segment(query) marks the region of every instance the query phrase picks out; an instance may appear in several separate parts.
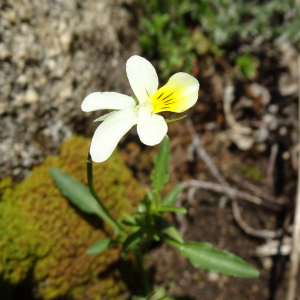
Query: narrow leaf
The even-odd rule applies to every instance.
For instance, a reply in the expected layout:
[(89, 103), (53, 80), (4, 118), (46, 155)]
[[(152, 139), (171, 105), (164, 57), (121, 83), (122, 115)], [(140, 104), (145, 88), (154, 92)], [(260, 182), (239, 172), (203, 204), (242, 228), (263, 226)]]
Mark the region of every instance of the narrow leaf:
[(114, 228), (115, 225), (107, 214), (102, 209), (96, 200), (91, 193), (88, 187), (73, 177), (61, 170), (56, 168), (50, 168), (49, 172), (53, 179), (55, 184), (60, 190), (63, 196), (67, 198), (71, 202), (81, 210), (84, 212), (98, 215), (102, 219)]
[(113, 111), (106, 114), (94, 120), (93, 122), (103, 121), (105, 120), (117, 112), (117, 110), (113, 110)]
[(169, 139), (165, 136), (161, 143), (158, 154), (155, 158), (154, 161), (154, 168), (152, 171), (151, 176), (152, 184), (154, 191), (159, 192), (163, 187), (169, 180), (169, 174), (167, 168), (168, 164), (170, 160), (170, 144)]
[(188, 116), (186, 115), (183, 116), (178, 118), (166, 119), (165, 118), (166, 123), (170, 123), (178, 121)]
[(157, 292), (153, 291), (149, 296), (147, 296), (146, 300), (150, 300), (152, 296)]
[(158, 208), (158, 212), (171, 212), (185, 214), (187, 213), (187, 210), (183, 207), (179, 207), (171, 205), (167, 205), (169, 206), (162, 206)]
[(184, 184), (181, 183), (174, 187), (170, 192), (162, 201), (163, 205), (172, 205), (175, 201), (178, 195), (184, 188)]
[(167, 235), (171, 238), (180, 243), (184, 243), (184, 241), (181, 236), (179, 232), (177, 231), (175, 227), (170, 225), (170, 226), (163, 229), (162, 232)]
[(97, 241), (91, 246), (87, 249), (87, 254), (91, 255), (92, 254), (98, 254), (105, 250), (111, 246), (115, 244), (113, 240), (110, 238), (105, 238)]
[(127, 237), (123, 244), (122, 249), (122, 251), (126, 250), (126, 249), (134, 247), (136, 244), (140, 242), (143, 236), (144, 232), (141, 230), (139, 230), (135, 232)]
[(138, 225), (136, 220), (135, 217), (126, 213), (123, 213), (123, 217), (125, 218), (125, 221), (122, 222), (125, 223), (127, 225), (132, 226), (136, 226)]
[(179, 250), (182, 254), (184, 256), (189, 259), (194, 266), (195, 267), (216, 271), (217, 272), (234, 276), (249, 278), (255, 278), (259, 276), (259, 271), (253, 266), (249, 264), (240, 258), (224, 250), (219, 250), (215, 248), (209, 243), (189, 242), (183, 243), (181, 244), (172, 240), (166, 239), (167, 242)]

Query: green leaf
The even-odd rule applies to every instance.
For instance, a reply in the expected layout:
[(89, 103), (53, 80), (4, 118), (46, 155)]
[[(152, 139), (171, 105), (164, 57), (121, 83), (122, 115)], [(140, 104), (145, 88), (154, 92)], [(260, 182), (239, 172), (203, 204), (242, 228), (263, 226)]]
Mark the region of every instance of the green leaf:
[(144, 232), (145, 231), (139, 230), (135, 232), (127, 237), (122, 246), (122, 251), (126, 250), (126, 249), (134, 247), (134, 246), (140, 242), (143, 236)]
[(184, 241), (179, 233), (176, 229), (175, 227), (170, 225), (170, 226), (163, 229), (162, 232), (167, 235), (171, 238), (180, 243), (184, 243)]
[(166, 119), (165, 118), (166, 123), (170, 123), (178, 121), (188, 116), (186, 115), (183, 116), (178, 118)]
[(76, 179), (63, 171), (57, 168), (50, 168), (49, 172), (53, 179), (55, 184), (60, 190), (63, 196), (67, 198), (71, 202), (81, 210), (84, 212), (98, 215), (102, 219), (114, 228), (115, 228), (115, 225), (110, 218), (106, 213), (100, 206), (97, 201), (93, 196), (90, 191), (88, 187), (81, 182)]
[(187, 213), (187, 210), (183, 207), (179, 207), (171, 205), (162, 206), (158, 208), (158, 212), (171, 212), (185, 214)]
[(176, 241), (180, 242), (178, 243), (182, 243), (184, 242), (178, 231), (164, 218), (160, 216), (156, 215), (152, 217), (155, 223), (155, 229), (165, 234), (170, 237)]
[(149, 300), (150, 300), (152, 296), (157, 292), (153, 291), (153, 292), (149, 294), (151, 295), (149, 295), (144, 299)]
[(130, 215), (126, 213), (123, 213), (123, 217), (125, 218), (125, 221), (122, 222), (126, 224), (126, 225), (133, 226), (138, 226), (137, 222), (134, 216)]
[(171, 190), (169, 194), (162, 200), (162, 204), (165, 205), (172, 205), (175, 201), (178, 195), (184, 188), (184, 184), (180, 183), (182, 184), (179, 184)]
[(103, 121), (105, 120), (117, 112), (117, 110), (113, 110), (113, 111), (106, 114), (94, 120), (93, 122)]
[(169, 180), (169, 174), (167, 168), (168, 164), (170, 160), (170, 143), (168, 137), (165, 136), (161, 143), (158, 154), (155, 158), (154, 161), (154, 168), (152, 171), (151, 176), (152, 184), (154, 191), (159, 192)]
[(205, 269), (212, 270), (217, 272), (234, 276), (249, 278), (255, 278), (259, 276), (259, 271), (253, 266), (249, 264), (240, 258), (224, 250), (219, 250), (215, 248), (209, 243), (189, 242), (183, 243), (179, 243), (169, 239), (166, 239), (167, 242), (179, 250), (182, 254), (182, 255), (190, 260), (194, 267), (197, 267)]
[(91, 246), (87, 249), (87, 254), (91, 255), (92, 254), (98, 254), (110, 247), (114, 245), (116, 243), (110, 238), (105, 238), (97, 241)]
[(257, 73), (257, 69), (259, 64), (257, 58), (254, 57), (247, 53), (245, 53), (236, 58), (236, 64), (239, 68), (242, 74), (249, 79), (252, 79), (256, 77)]

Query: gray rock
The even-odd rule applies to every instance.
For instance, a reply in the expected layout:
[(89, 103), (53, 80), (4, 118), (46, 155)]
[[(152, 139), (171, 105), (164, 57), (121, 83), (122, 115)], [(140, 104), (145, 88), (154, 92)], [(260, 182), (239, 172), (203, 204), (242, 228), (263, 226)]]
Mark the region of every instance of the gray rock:
[[(47, 154), (56, 153), (61, 143), (73, 133), (79, 125), (81, 133), (92, 134), (91, 129), (82, 127), (86, 118), (95, 119), (98, 113), (86, 114), (80, 110), (81, 103), (85, 96), (94, 91), (116, 91), (131, 95), (131, 90), (126, 76), (125, 67), (126, 60), (133, 54), (139, 54), (139, 48), (136, 39), (136, 29), (130, 26), (133, 15), (121, 4), (130, 1), (90, 0), (79, 1), (75, 0), (62, 1), (58, 0), (5, 0), (0, 2), (0, 30), (2, 39), (0, 45), (0, 172), (0, 177), (11, 175), (23, 178), (27, 175), (33, 166), (41, 162)], [(127, 41), (126, 46), (121, 43), (120, 36)]]

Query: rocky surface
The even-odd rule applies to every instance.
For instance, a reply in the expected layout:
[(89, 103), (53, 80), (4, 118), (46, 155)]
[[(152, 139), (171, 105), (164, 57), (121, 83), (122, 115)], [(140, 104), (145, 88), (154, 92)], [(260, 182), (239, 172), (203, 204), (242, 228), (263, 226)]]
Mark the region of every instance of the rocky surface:
[(139, 52), (136, 40), (136, 31), (133, 16), (129, 8), (129, 1), (113, 0), (86, 0), (82, 1), (72, 0), (5, 0), (0, 2), (0, 164), (0, 177), (11, 175), (21, 178), (25, 177), (33, 166), (41, 162), (46, 154), (55, 152), (63, 141), (75, 131), (81, 133), (87, 133), (86, 121), (87, 115), (81, 112), (80, 107), (83, 98), (92, 91), (107, 90), (112, 90), (130, 94), (130, 89), (125, 72), (125, 63), (128, 57)]

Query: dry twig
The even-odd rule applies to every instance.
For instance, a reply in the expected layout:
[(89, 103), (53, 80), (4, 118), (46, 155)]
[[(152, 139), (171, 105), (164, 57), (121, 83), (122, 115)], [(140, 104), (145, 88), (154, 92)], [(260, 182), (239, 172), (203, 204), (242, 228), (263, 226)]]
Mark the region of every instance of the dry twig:
[(230, 175), (230, 180), (231, 180), (240, 185), (244, 188), (250, 191), (254, 195), (267, 201), (271, 203), (279, 204), (280, 205), (284, 203), (284, 200), (281, 198), (276, 198), (267, 193), (269, 192), (260, 189), (260, 187), (249, 182), (244, 180), (244, 179), (233, 173), (231, 174)]
[[(300, 240), (300, 167), (298, 169), (298, 182), (296, 202), (295, 208), (294, 223), (294, 229), (292, 239), (293, 239), (292, 246), (292, 250), (290, 258), (291, 264), (288, 289), (286, 300), (294, 300), (296, 295), (297, 283), (297, 277), (299, 266), (299, 258), (298, 247)], [(299, 90), (298, 115), (299, 127), (300, 131), (300, 54), (298, 56), (298, 68)], [(299, 166), (300, 166), (300, 156), (299, 154), (298, 162)], [(300, 138), (300, 132), (299, 133), (299, 140)]]
[(200, 180), (190, 180), (184, 182), (184, 186), (187, 187), (191, 187), (191, 188), (188, 193), (188, 197), (192, 198), (195, 192), (195, 188), (202, 188), (208, 190), (209, 190), (220, 193), (224, 193), (231, 197), (240, 199), (253, 203), (257, 205), (261, 205), (265, 207), (269, 208), (275, 211), (280, 211), (281, 209), (281, 205), (276, 203), (268, 202), (264, 201), (260, 198), (249, 194), (228, 186), (224, 186), (216, 183), (208, 182)]
[[(201, 140), (196, 133), (192, 123), (189, 118), (186, 122), (189, 131), (192, 137), (192, 144), (197, 153), (204, 161), (211, 172), (217, 180), (222, 186), (230, 189), (229, 185), (222, 175), (220, 173), (214, 163), (209, 156), (204, 148)], [(230, 195), (233, 213), (234, 218), (237, 223), (244, 231), (250, 235), (257, 237), (266, 239), (278, 237), (284, 233), (282, 229), (275, 231), (261, 230), (257, 230), (250, 227), (243, 219), (240, 212), (239, 206), (236, 200), (236, 196)]]
[(279, 147), (277, 143), (276, 143), (272, 145), (271, 150), (270, 156), (267, 167), (267, 178), (268, 184), (270, 187), (274, 186), (274, 181), (273, 176), (274, 168)]
[(193, 149), (197, 151), (198, 156), (202, 158), (213, 175), (221, 185), (226, 186), (230, 186), (219, 172), (216, 166), (207, 153), (203, 146), (203, 144), (201, 140), (197, 134), (196, 133), (192, 123), (190, 119), (187, 119), (186, 124), (189, 131), (192, 137), (192, 141)]
[[(269, 240), (263, 245), (256, 247), (255, 252), (256, 256), (261, 257), (266, 257), (270, 256), (279, 255), (285, 256), (290, 254), (291, 253), (292, 245), (292, 238), (287, 236), (280, 240)], [(300, 243), (298, 246), (298, 252), (300, 255)]]

